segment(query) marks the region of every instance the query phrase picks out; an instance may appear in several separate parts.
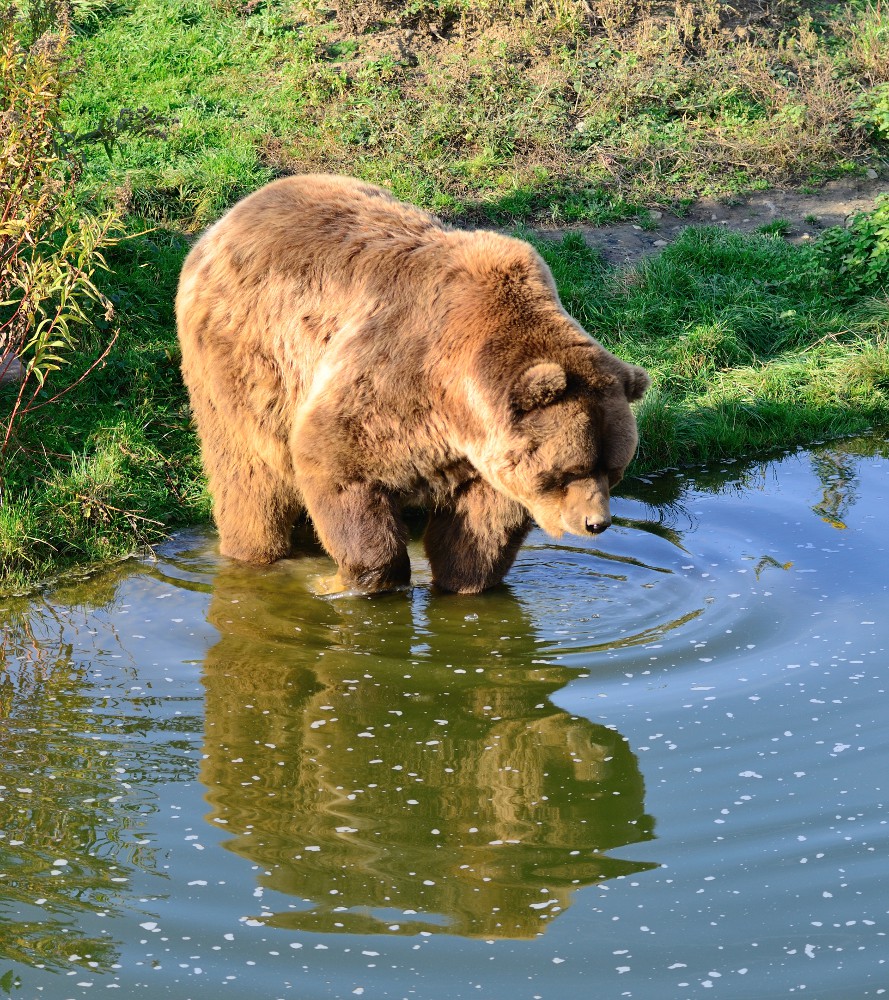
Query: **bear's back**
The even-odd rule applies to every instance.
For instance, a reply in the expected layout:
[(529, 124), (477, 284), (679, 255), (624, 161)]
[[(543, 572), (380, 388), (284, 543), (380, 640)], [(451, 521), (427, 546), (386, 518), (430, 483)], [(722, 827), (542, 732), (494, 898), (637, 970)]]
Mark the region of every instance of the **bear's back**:
[(576, 343), (579, 330), (562, 312), (548, 269), (530, 245), (494, 232), (452, 230), (424, 211), (399, 202), (385, 191), (353, 179), (329, 175), (303, 175), (276, 180), (240, 202), (198, 240), (183, 268), (177, 307), (185, 377), (190, 386), (209, 380), (232, 383), (226, 393), (233, 397), (258, 382), (300, 406), (308, 392), (347, 386), (367, 377), (397, 394), (427, 393), (429, 384), (446, 385), (476, 367), (475, 357), (488, 348), (497, 358), (498, 382), (503, 381), (503, 366), (520, 368), (531, 354), (548, 356), (556, 339)]
[(386, 287), (398, 278), (398, 271), (412, 254), (435, 247), (446, 232), (440, 222), (423, 211), (400, 203), (383, 190), (350, 178), (324, 175), (301, 175), (275, 181), (241, 201), (203, 235), (183, 267), (183, 281), (193, 270), (206, 271), (210, 259), (237, 275), (238, 281), (253, 286), (274, 276), (304, 283), (307, 289), (325, 283), (329, 293), (336, 284)]

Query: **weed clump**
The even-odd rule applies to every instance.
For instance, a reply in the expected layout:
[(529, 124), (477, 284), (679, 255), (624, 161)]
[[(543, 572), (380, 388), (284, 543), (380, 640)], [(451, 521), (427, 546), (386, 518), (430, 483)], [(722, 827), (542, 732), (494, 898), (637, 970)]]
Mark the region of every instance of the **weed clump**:
[(819, 258), (826, 272), (831, 275), (835, 275), (845, 297), (853, 299), (863, 293), (875, 294), (889, 289), (889, 195), (882, 195), (877, 199), (874, 211), (856, 214), (845, 228), (835, 228), (825, 232), (817, 244)]

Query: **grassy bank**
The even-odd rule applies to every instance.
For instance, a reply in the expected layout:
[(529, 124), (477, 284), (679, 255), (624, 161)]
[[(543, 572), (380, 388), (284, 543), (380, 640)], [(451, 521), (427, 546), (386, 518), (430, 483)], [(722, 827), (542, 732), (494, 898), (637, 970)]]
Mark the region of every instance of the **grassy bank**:
[[(635, 472), (730, 456), (745, 457), (763, 450), (849, 433), (889, 418), (889, 301), (881, 288), (889, 283), (886, 262), (877, 267), (873, 255), (862, 259), (858, 273), (874, 269), (856, 289), (854, 271), (844, 263), (854, 258), (854, 247), (866, 245), (874, 227), (872, 219), (860, 221), (863, 239), (853, 230), (831, 231), (815, 246), (795, 246), (774, 235), (745, 236), (715, 227), (689, 229), (661, 254), (627, 270), (606, 269), (578, 235), (568, 235), (558, 246), (541, 248), (552, 266), (566, 307), (590, 332), (620, 356), (647, 367), (654, 383), (638, 409), (641, 442)], [(883, 203), (875, 215), (889, 222), (889, 204)]]
[[(52, 575), (65, 568), (115, 558), (164, 538), (171, 527), (206, 520), (209, 515), (186, 398), (181, 382), (172, 306), (176, 277), (187, 246), (181, 235), (156, 232), (115, 246), (106, 254), (110, 270), (97, 278), (102, 290), (116, 306), (119, 326), (118, 340), (104, 365), (63, 398), (23, 419), (5, 461), (4, 503), (0, 509), (0, 590), (18, 587)], [(86, 350), (65, 368), (66, 381), (75, 382), (94, 356)], [(5, 412), (12, 403), (17, 385), (0, 386), (0, 411)]]
[(233, 200), (280, 172), (331, 171), (358, 175), (451, 218), (506, 221), (532, 218), (602, 221), (663, 203), (784, 183), (808, 184), (853, 168), (889, 134), (889, 20), (880, 6), (781, 1), (767, 7), (745, 0), (730, 5), (708, 0), (327, 0), (78, 0), (93, 13), (77, 46), (84, 69), (67, 105), (71, 126), (84, 134), (114, 126), (121, 106), (141, 110), (162, 127), (163, 137), (144, 133), (122, 145), (111, 163), (98, 147), (87, 155), (88, 180), (106, 199), (155, 222), (193, 230), (214, 218)]
[[(889, 301), (866, 290), (851, 293), (834, 260), (814, 247), (795, 247), (774, 236), (744, 236), (712, 228), (690, 229), (659, 256), (628, 270), (612, 269), (576, 235), (539, 245), (555, 273), (566, 305), (606, 346), (651, 370), (655, 385), (639, 408), (642, 446), (633, 471), (749, 455), (761, 450), (862, 430), (889, 417)], [(117, 350), (98, 375), (21, 428), (0, 520), (0, 585), (8, 590), (58, 572), (61, 567), (112, 558), (163, 538), (173, 526), (205, 521), (210, 514), (181, 383), (170, 309), (177, 272), (186, 245), (180, 236), (155, 233), (118, 247), (111, 260), (112, 276), (104, 287), (126, 317)]]
[[(115, 210), (126, 238), (105, 249), (107, 268), (93, 274), (98, 296), (115, 308), (110, 327), (90, 326), (43, 392), (74, 384), (117, 333), (104, 365), (60, 400), (20, 419), (3, 463), (0, 514), (0, 592), (23, 588), (68, 568), (120, 557), (182, 525), (207, 521), (209, 510), (181, 379), (172, 313), (176, 280), (190, 237), (240, 196), (283, 170), (329, 169), (361, 175), (453, 220), (530, 226), (537, 220), (594, 221), (636, 214), (644, 224), (648, 206), (782, 182), (809, 183), (877, 156), (889, 121), (889, 25), (878, 8), (793, 6), (756, 20), (754, 8), (563, 0), (402, 3), (374, 0), (315, 3), (81, 0), (74, 8), (79, 72), (64, 94), (63, 126), (80, 165), (68, 173), (85, 210)], [(643, 444), (634, 471), (732, 457), (863, 429), (889, 416), (889, 206), (810, 245), (790, 246), (778, 235), (741, 236), (718, 229), (689, 230), (657, 256), (631, 269), (613, 269), (575, 233), (549, 242), (524, 229), (553, 267), (566, 306), (603, 344), (651, 370), (655, 385), (638, 410)], [(0, 386), (0, 416), (14, 404), (15, 385)]]

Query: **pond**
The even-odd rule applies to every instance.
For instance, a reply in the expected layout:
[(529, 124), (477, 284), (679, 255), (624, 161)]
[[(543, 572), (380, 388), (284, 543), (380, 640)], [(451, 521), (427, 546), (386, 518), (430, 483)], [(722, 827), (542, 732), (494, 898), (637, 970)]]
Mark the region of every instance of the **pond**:
[(182, 533), (150, 559), (133, 560), (30, 600), (1, 600), (0, 742), (0, 990), (17, 997), (67, 1000), (105, 993), (186, 1000), (364, 998), (558, 1000), (570, 997), (863, 999), (889, 991), (889, 750), (887, 540), (889, 439), (875, 434), (761, 462), (631, 481), (615, 504), (616, 528), (590, 541), (532, 534), (504, 588), (481, 597), (436, 596), (415, 546), (416, 585), (408, 592), (371, 599), (316, 597), (313, 581), (331, 568), (320, 552), (260, 571), (218, 557), (211, 532)]

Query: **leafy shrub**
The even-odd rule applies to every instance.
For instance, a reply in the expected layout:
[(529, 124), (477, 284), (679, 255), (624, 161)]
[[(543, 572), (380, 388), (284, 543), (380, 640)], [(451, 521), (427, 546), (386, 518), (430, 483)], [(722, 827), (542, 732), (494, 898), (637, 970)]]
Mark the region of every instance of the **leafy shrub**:
[(858, 111), (857, 120), (870, 134), (873, 139), (880, 141), (889, 141), (889, 84), (883, 83), (866, 92), (859, 100), (856, 105)]
[[(81, 169), (61, 127), (60, 104), (71, 79), (65, 51), (71, 35), (70, 16), (62, 4), (49, 1), (29, 3), (26, 18), (7, 0), (0, 0), (0, 145), (0, 381), (8, 382), (0, 396), (0, 460), (5, 455), (21, 417), (58, 398), (80, 381), (107, 355), (114, 338), (109, 332), (113, 313), (111, 303), (93, 284), (94, 272), (104, 266), (102, 248), (112, 242), (113, 213), (97, 217), (84, 212), (75, 201), (75, 186)], [(77, 331), (95, 320), (103, 340), (90, 346), (98, 349), (99, 358), (63, 385), (58, 382), (61, 367), (75, 359), (78, 347)], [(53, 30), (44, 30), (53, 21)]]
[(851, 297), (861, 293), (875, 293), (889, 291), (889, 195), (880, 195), (872, 211), (855, 215), (845, 229), (837, 227), (824, 231), (815, 248), (819, 261), (828, 273), (836, 276), (846, 297)]

